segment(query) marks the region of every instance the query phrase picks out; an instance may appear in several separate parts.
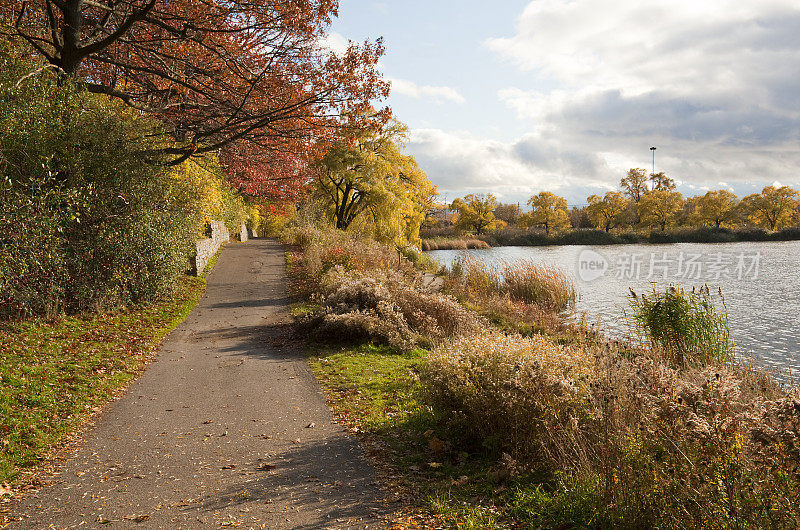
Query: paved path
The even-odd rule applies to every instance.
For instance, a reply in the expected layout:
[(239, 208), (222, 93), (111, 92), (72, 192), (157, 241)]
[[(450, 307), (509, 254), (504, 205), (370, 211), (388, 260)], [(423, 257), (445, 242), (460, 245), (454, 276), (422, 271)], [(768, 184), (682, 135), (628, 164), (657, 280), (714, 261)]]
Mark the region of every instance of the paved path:
[(363, 457), (355, 441), (333, 424), (324, 398), (300, 351), (289, 336), (283, 248), (271, 240), (259, 239), (228, 245), (208, 279), (207, 292), (193, 312), (164, 342), (158, 358), (120, 400), (110, 406), (88, 440), (50, 486), (24, 499), (14, 512), (19, 519), (11, 528), (45, 528), (97, 527), (105, 523), (118, 528), (182, 528), (230, 526), (276, 528), (360, 528), (381, 526), (378, 517), (382, 507), (375, 471)]

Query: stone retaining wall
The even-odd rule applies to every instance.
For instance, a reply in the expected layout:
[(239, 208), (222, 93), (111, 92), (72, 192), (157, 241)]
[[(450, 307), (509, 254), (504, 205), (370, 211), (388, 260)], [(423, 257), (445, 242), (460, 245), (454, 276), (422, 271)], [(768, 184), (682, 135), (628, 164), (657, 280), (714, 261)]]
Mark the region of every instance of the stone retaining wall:
[(192, 264), (195, 275), (202, 273), (209, 261), (220, 248), (222, 245), (230, 240), (230, 234), (223, 221), (211, 221), (211, 238), (201, 239), (196, 242), (196, 253)]

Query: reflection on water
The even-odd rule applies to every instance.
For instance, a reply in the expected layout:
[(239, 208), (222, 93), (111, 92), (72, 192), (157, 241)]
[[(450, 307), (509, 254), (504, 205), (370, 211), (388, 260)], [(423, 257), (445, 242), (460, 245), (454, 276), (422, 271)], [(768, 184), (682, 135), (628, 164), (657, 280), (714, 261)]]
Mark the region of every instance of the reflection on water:
[[(795, 376), (800, 375), (800, 331), (798, 319), (800, 312), (800, 242), (708, 244), (686, 243), (662, 245), (641, 245), (534, 247), (498, 247), (493, 249), (468, 251), (471, 255), (488, 263), (526, 259), (558, 267), (573, 276), (579, 293), (577, 310), (586, 312), (592, 321), (598, 321), (609, 333), (624, 333), (627, 329), (622, 315), (630, 289), (640, 292), (673, 284), (689, 289), (707, 284), (712, 292), (721, 287), (727, 305), (730, 325), (738, 348), (743, 354), (751, 353), (757, 361), (769, 367), (790, 373)], [(449, 266), (464, 251), (440, 250), (427, 253), (439, 262)]]

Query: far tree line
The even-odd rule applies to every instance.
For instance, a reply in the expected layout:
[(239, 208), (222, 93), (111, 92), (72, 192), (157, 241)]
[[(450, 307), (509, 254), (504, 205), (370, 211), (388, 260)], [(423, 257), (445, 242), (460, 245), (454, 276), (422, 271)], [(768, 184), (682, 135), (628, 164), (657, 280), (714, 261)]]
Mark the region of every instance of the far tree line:
[(566, 198), (544, 190), (526, 201), (531, 210), (524, 213), (518, 204), (500, 203), (493, 194), (472, 194), (454, 200), (448, 207), (453, 212), (444, 216), (433, 211), (426, 222), (426, 226), (453, 225), (459, 232), (479, 235), (508, 227), (540, 230), (547, 234), (570, 229), (595, 229), (607, 232), (618, 232), (642, 229), (664, 230), (681, 226), (737, 229), (747, 227), (756, 227), (774, 231), (797, 225), (800, 221), (800, 192), (788, 186), (766, 186), (763, 190), (740, 199), (733, 192), (723, 189), (709, 191), (702, 195), (686, 197), (676, 190), (675, 180), (661, 172), (648, 175), (645, 169), (632, 168), (621, 180), (618, 190), (606, 192), (603, 196), (594, 194), (587, 197), (587, 206), (569, 208)]

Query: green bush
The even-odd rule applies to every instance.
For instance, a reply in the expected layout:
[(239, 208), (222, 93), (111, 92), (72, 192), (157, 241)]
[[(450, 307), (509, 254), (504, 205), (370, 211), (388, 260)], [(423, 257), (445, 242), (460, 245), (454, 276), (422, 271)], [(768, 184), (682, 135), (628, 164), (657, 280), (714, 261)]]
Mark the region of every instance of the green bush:
[(0, 43), (0, 194), (4, 198), (0, 203), (0, 312), (8, 315), (31, 315), (99, 309), (154, 297), (171, 286), (176, 274), (185, 269), (198, 221), (196, 213), (197, 192), (177, 178), (151, 154), (163, 141), (157, 124), (103, 97), (85, 93), (48, 70), (23, 77), (40, 67), (8, 44)]
[(724, 300), (719, 292), (723, 307), (720, 311), (716, 306), (707, 286), (698, 290), (689, 292), (670, 286), (663, 292), (653, 290), (651, 294), (638, 295), (632, 291), (630, 296), (632, 328), (655, 347), (667, 354), (671, 361), (679, 365), (694, 361), (709, 362), (717, 360), (732, 360), (734, 343), (728, 325), (727, 314), (724, 310)]

